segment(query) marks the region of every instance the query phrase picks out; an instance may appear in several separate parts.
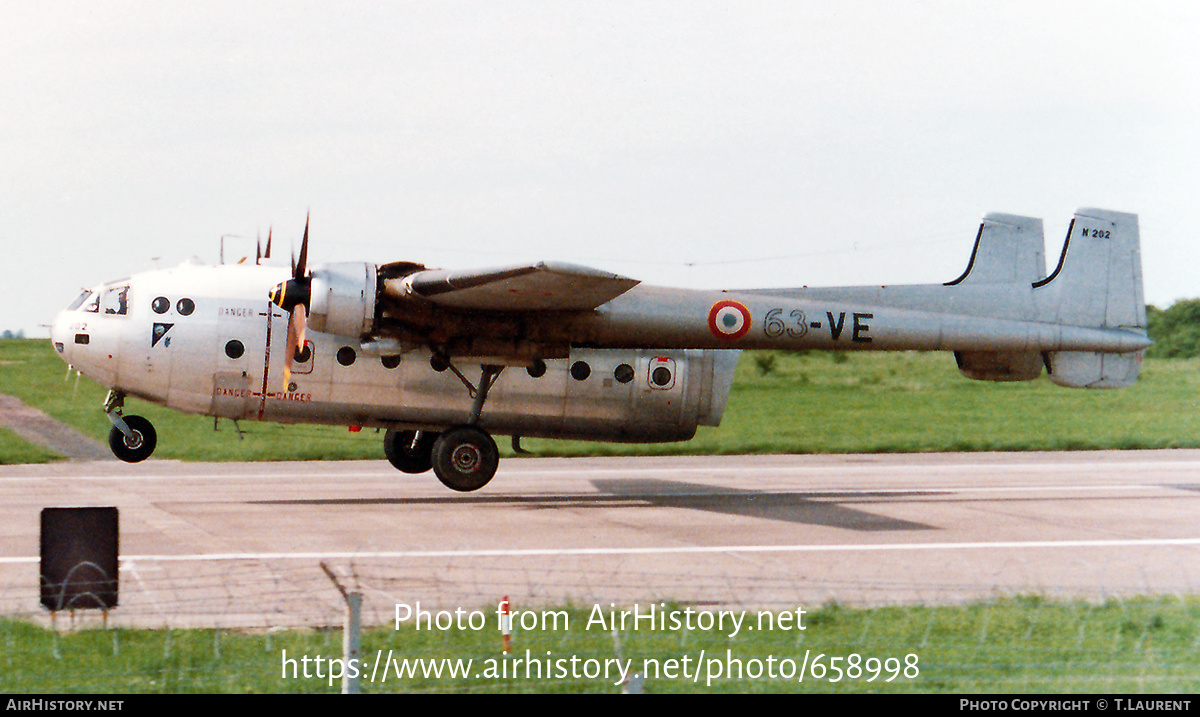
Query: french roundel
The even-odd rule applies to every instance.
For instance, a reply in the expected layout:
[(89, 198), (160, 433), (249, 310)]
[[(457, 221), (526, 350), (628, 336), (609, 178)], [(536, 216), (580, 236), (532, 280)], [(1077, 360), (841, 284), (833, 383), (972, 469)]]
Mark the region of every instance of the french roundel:
[(751, 317), (747, 308), (739, 302), (728, 300), (723, 300), (714, 304), (708, 313), (708, 323), (711, 333), (718, 338), (726, 340), (733, 340), (738, 339), (745, 335), (751, 328)]

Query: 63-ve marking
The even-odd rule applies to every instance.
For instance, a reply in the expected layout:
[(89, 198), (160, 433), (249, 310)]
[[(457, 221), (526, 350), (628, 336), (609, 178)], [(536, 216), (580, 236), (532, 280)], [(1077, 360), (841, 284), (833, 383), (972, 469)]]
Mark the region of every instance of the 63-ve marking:
[[(764, 332), (768, 338), (779, 338), (785, 335), (793, 340), (805, 337), (811, 329), (822, 329), (822, 323), (818, 321), (809, 323), (804, 311), (798, 309), (790, 311), (785, 319), (783, 315), (784, 308), (771, 308), (764, 316)], [(851, 316), (850, 337), (851, 342), (867, 343), (873, 339), (867, 334), (871, 327), (866, 321), (875, 318), (873, 313), (852, 312)], [(831, 341), (840, 341), (845, 328), (847, 312), (838, 312), (836, 319), (833, 312), (826, 312)]]

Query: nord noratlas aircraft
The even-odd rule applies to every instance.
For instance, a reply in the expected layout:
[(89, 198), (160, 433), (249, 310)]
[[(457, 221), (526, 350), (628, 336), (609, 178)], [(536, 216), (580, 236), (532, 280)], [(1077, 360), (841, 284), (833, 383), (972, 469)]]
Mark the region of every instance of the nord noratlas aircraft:
[(630, 278), (570, 264), (546, 263), (460, 271), (432, 269), (413, 262), (308, 264), (308, 225), (292, 268), (271, 265), (260, 260), (231, 265), (182, 264), (89, 288), (57, 316), (51, 334), (56, 352), (71, 366), (110, 389), (103, 408), (113, 424), (109, 446), (123, 461), (140, 462), (153, 453), (158, 438), (149, 420), (122, 412), (127, 395), (187, 412), (229, 419), (384, 428), (384, 451), (395, 468), (410, 473), (432, 472), (454, 491), (476, 491), (492, 479), (499, 460), (492, 434), (532, 437), (631, 442), (683, 441), (693, 437), (698, 425), (720, 424), (740, 350), (936, 350), (953, 352), (961, 373), (979, 381), (1027, 381), (1046, 373), (1061, 386), (1095, 388), (1125, 387), (1136, 381), (1147, 339), (1136, 214), (1082, 208), (1075, 215), (1056, 267), (1047, 275), (1041, 219), (989, 213), (980, 226), (967, 270), (955, 280), (934, 285), (705, 291), (652, 287)]

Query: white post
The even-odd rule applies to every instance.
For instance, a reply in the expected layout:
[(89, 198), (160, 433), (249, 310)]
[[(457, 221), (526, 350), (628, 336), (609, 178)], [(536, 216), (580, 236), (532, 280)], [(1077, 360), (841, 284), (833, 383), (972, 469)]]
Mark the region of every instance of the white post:
[(359, 666), (362, 593), (352, 592), (345, 595), (347, 607), (343, 639), (343, 649), (344, 671), (342, 685), (342, 694), (359, 694)]
[(362, 592), (348, 592), (340, 583), (326, 563), (321, 562), (320, 566), (343, 597), (346, 603), (346, 611), (343, 636), (343, 665), (342, 694), (359, 694), (360, 690), (358, 673), (361, 666), (359, 662)]

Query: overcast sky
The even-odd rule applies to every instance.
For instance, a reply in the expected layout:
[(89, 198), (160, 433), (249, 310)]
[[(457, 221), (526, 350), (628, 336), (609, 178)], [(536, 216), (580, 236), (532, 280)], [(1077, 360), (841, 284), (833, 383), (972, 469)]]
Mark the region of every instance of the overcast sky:
[(1163, 305), (1200, 294), (1200, 243), (1192, 220), (1200, 200), (1200, 8), (1191, 2), (580, 2), (420, 3), (14, 2), (0, 1), (0, 327), (35, 336), (81, 288), (196, 256), (215, 263), (223, 234), (228, 258), (253, 251), (253, 236), (273, 226), (277, 242), (299, 241), (307, 211), (312, 210), (311, 260), (421, 261), (432, 266), (483, 266), (550, 258), (592, 265), (658, 284), (712, 288), (942, 282), (962, 273), (982, 214), (1001, 211), (1045, 218), (1051, 265), (1075, 208), (1091, 206), (1140, 213), (1147, 302)]

